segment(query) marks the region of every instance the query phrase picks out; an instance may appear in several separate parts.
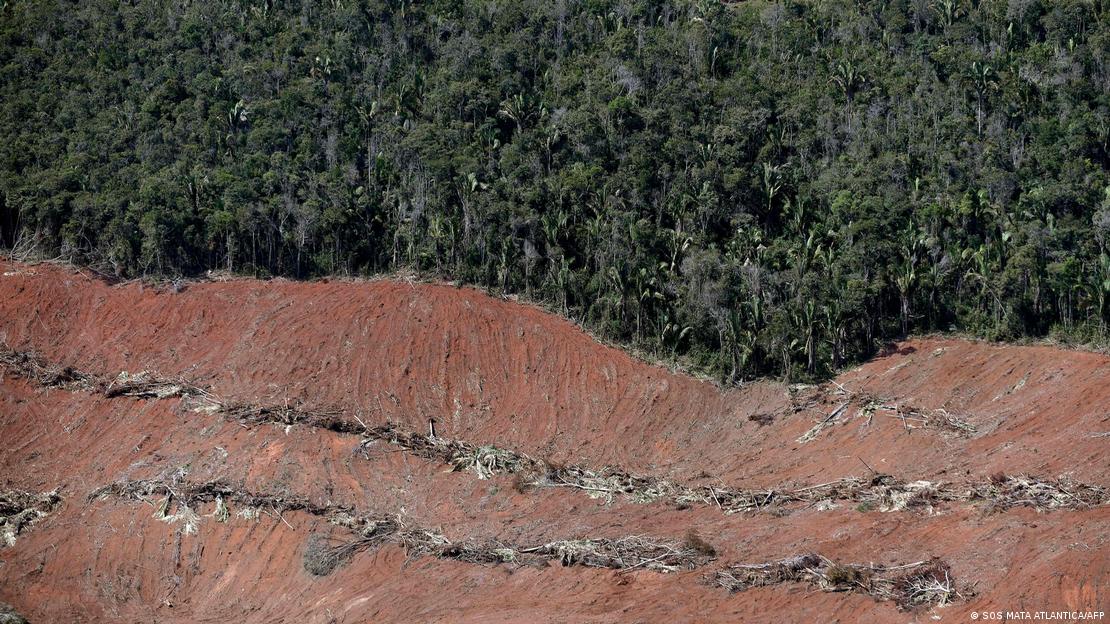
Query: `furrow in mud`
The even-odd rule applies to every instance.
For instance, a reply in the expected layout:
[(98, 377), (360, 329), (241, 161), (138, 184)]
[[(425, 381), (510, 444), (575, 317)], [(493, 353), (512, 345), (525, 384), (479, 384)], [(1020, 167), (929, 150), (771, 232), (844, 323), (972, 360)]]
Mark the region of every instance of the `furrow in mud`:
[[(224, 481), (192, 482), (181, 480), (139, 480), (117, 482), (92, 491), (89, 501), (111, 498), (145, 502), (155, 507), (154, 519), (180, 524), (182, 533), (198, 533), (202, 522), (256, 521), (265, 514), (284, 521), (283, 512), (300, 512), (323, 519), (349, 533), (345, 540), (313, 531), (305, 540), (301, 565), (313, 576), (328, 576), (359, 553), (389, 545), (401, 546), (410, 557), (427, 556), (479, 565), (545, 566), (551, 563), (626, 571), (641, 569), (662, 573), (699, 570), (717, 560), (716, 549), (692, 530), (682, 541), (633, 534), (617, 538), (573, 538), (526, 546), (492, 539), (455, 542), (440, 532), (414, 525), (401, 514), (358, 514), (353, 507), (318, 503), (296, 496), (248, 492)], [(735, 563), (719, 568), (703, 577), (707, 584), (734, 592), (783, 583), (805, 583), (822, 591), (861, 593), (880, 601), (894, 601), (902, 610), (965, 600), (972, 592), (958, 589), (947, 565), (937, 558), (900, 565), (884, 566), (872, 564), (838, 563), (817, 554), (804, 554), (764, 564)], [(201, 516), (201, 505), (213, 505), (212, 511)]]
[[(311, 409), (293, 405), (263, 405), (223, 400), (206, 389), (182, 379), (165, 379), (146, 371), (109, 378), (50, 363), (32, 354), (7, 349), (0, 351), (0, 363), (10, 371), (47, 387), (98, 392), (108, 397), (125, 396), (147, 399), (181, 397), (193, 411), (215, 414), (245, 425), (276, 424), (286, 426), (302, 425), (360, 437), (364, 455), (373, 443), (387, 443), (419, 458), (442, 463), (457, 471), (470, 471), (482, 480), (498, 475), (517, 475), (521, 490), (555, 487), (575, 489), (610, 502), (619, 497), (634, 503), (666, 502), (681, 507), (710, 506), (729, 514), (765, 510), (788, 511), (793, 506), (820, 506), (836, 502), (857, 503), (862, 511), (930, 511), (941, 503), (977, 503), (994, 512), (1017, 507), (1031, 507), (1042, 511), (1084, 509), (1110, 503), (1110, 495), (1103, 488), (1066, 479), (1046, 479), (1025, 475), (994, 474), (990, 478), (953, 483), (920, 480), (907, 481), (871, 470), (867, 478), (847, 477), (824, 483), (796, 488), (749, 489), (720, 486), (691, 486), (649, 476), (635, 475), (613, 467), (598, 470), (576, 465), (558, 465), (511, 450), (398, 429), (394, 424), (371, 425), (339, 408)], [(859, 396), (852, 394), (829, 418), (834, 419)], [(874, 399), (867, 399), (862, 409), (879, 409)]]

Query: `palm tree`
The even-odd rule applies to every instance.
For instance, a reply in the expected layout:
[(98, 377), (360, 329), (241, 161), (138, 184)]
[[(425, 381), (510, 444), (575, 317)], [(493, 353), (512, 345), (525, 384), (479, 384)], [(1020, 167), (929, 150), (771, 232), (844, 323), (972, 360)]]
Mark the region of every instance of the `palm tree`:
[(1091, 289), (1093, 295), (1096, 301), (1097, 315), (1100, 330), (1105, 331), (1106, 329), (1108, 308), (1110, 308), (1110, 256), (1104, 251), (1100, 256), (1099, 261), (1095, 266), (1095, 270), (1093, 282)]
[(854, 97), (863, 82), (863, 78), (861, 74), (851, 61), (843, 61), (836, 64), (831, 80), (838, 85), (845, 98), (846, 104), (846, 114), (848, 125), (848, 130), (851, 134), (852, 126), (852, 108), (854, 101)]
[[(831, 349), (831, 365), (834, 370), (839, 368), (843, 361), (843, 348), (846, 341), (849, 316), (841, 298), (835, 297), (822, 307), (828, 332)], [(836, 288), (837, 293), (844, 292), (845, 288)]]
[(911, 313), (911, 299), (918, 282), (917, 266), (920, 252), (923, 248), (924, 238), (914, 227), (905, 232), (901, 261), (897, 264), (894, 281), (899, 293), (900, 305), (901, 326), (903, 335), (907, 334)]
[(782, 188), (778, 173), (779, 169), (777, 166), (773, 166), (768, 162), (762, 162), (762, 186), (766, 200), (766, 213), (769, 218), (772, 213), (773, 209), (773, 200)]
[(804, 303), (795, 315), (795, 321), (800, 325), (805, 335), (804, 346), (807, 362), (807, 372), (811, 374), (815, 373), (817, 359), (816, 355), (817, 335), (820, 323), (820, 319), (816, 302), (811, 298)]
[(971, 64), (971, 71), (977, 98), (977, 135), (982, 136), (982, 127), (983, 105), (986, 94), (996, 85), (996, 81), (994, 77), (994, 71), (989, 65), (976, 61)]

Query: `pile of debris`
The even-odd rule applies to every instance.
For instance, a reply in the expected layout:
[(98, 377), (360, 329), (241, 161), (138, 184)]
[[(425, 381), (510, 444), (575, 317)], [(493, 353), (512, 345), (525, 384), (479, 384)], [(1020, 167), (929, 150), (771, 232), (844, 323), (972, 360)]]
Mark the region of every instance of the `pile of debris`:
[(1022, 475), (1007, 475), (999, 473), (992, 476), (986, 483), (973, 487), (967, 496), (972, 500), (982, 500), (987, 502), (990, 508), (1000, 511), (1019, 506), (1029, 506), (1039, 510), (1080, 509), (1095, 507), (1110, 502), (1110, 497), (1104, 488), (1076, 482), (1069, 479), (1042, 480)]
[(11, 606), (3, 602), (0, 602), (0, 624), (28, 624), (28, 621)]
[(351, 511), (349, 507), (316, 504), (302, 497), (274, 494), (253, 493), (222, 480), (214, 480), (197, 483), (178, 479), (154, 479), (121, 481), (98, 488), (88, 495), (89, 501), (113, 497), (149, 502), (152, 496), (183, 504), (192, 505), (221, 502), (225, 506), (230, 502), (245, 506), (262, 509), (270, 509), (278, 512), (291, 511), (301, 511), (318, 516), (329, 516), (338, 513)]
[(418, 433), (401, 431), (393, 423), (372, 427), (364, 427), (361, 432), (363, 439), (361, 446), (364, 452), (375, 442), (384, 442), (398, 447), (415, 456), (449, 465), (456, 471), (473, 470), (480, 480), (499, 474), (515, 474), (542, 470), (546, 464), (523, 454), (513, 452), (490, 445), (477, 446), (463, 441)]
[(640, 536), (630, 536), (618, 539), (588, 539), (556, 541), (539, 546), (520, 550), (522, 554), (532, 554), (559, 561), (564, 566), (576, 565), (623, 570), (642, 568), (663, 572), (673, 572), (681, 570), (692, 570), (715, 559), (715, 552), (698, 548), (688, 540), (684, 543), (666, 541)]
[[(808, 443), (818, 438), (823, 431), (836, 424), (845, 424), (854, 419), (866, 419), (864, 426), (870, 426), (876, 414), (881, 413), (898, 421), (908, 434), (916, 429), (929, 429), (960, 437), (970, 437), (977, 433), (976, 427), (965, 418), (942, 408), (931, 410), (900, 403), (863, 391), (851, 391), (835, 381), (817, 388), (803, 399), (792, 398), (794, 413), (816, 410), (835, 401), (839, 405), (826, 415), (822, 415), (814, 425), (795, 441), (799, 443)], [(853, 416), (848, 409), (853, 406), (857, 407)]]
[(901, 608), (906, 610), (928, 605), (942, 605), (967, 596), (956, 589), (949, 567), (938, 559), (895, 566), (882, 566), (858, 564), (839, 564), (817, 554), (805, 554), (763, 564), (734, 564), (716, 572), (711, 579), (712, 583), (733, 592), (790, 582), (807, 583), (823, 591), (838, 592), (853, 592), (868, 595), (880, 601), (894, 601)]
[(538, 474), (529, 484), (538, 487), (563, 487), (583, 490), (589, 497), (603, 499), (610, 504), (616, 495), (622, 495), (632, 502), (648, 503), (667, 498), (680, 499), (686, 489), (670, 482), (649, 477), (639, 476), (611, 469), (595, 472), (580, 466), (554, 466), (545, 465), (546, 469)]
[(316, 576), (327, 575), (346, 562), (356, 553), (388, 543), (398, 544), (412, 556), (425, 555), (483, 565), (512, 564), (524, 566), (557, 562), (564, 566), (579, 566), (620, 570), (646, 569), (662, 573), (696, 569), (715, 559), (715, 551), (702, 549), (688, 542), (682, 543), (641, 536), (629, 536), (616, 539), (582, 539), (560, 540), (529, 547), (516, 546), (499, 541), (454, 543), (438, 532), (408, 527), (398, 519), (374, 519), (354, 540), (340, 541), (317, 534), (310, 535), (305, 547), (303, 563), (305, 570)]
[(287, 427), (300, 424), (346, 434), (358, 434), (364, 432), (364, 425), (343, 418), (342, 410), (334, 408), (310, 409), (302, 406), (278, 405), (260, 405), (244, 403), (225, 403), (213, 397), (204, 397), (193, 406), (193, 410), (219, 414), (229, 420), (236, 420), (245, 424), (275, 424)]
[(133, 374), (123, 371), (116, 378), (100, 384), (102, 393), (109, 398), (123, 396), (138, 398), (146, 398), (161, 399), (203, 394), (204, 390), (181, 379), (171, 380), (163, 379), (147, 371), (143, 371)]
[(54, 365), (48, 362), (32, 353), (19, 351), (12, 349), (6, 345), (0, 345), (0, 364), (12, 374), (35, 382), (42, 386), (73, 390), (95, 391), (99, 388), (97, 380), (91, 376), (67, 366)]

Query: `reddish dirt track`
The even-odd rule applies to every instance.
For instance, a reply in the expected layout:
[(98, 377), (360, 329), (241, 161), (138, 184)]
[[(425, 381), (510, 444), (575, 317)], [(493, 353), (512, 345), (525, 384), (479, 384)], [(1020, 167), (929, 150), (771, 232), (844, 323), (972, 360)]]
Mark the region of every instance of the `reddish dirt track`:
[[(483, 480), (383, 447), (356, 457), (357, 437), (307, 427), (243, 426), (184, 409), (178, 399), (140, 400), (47, 388), (7, 375), (0, 385), (0, 487), (39, 491), (62, 487), (63, 505), (0, 552), (0, 601), (9, 602), (32, 621), (460, 622), (791, 621), (970, 621), (971, 610), (1105, 610), (1110, 604), (1110, 509), (987, 512), (970, 505), (946, 505), (934, 513), (861, 511), (852, 506), (727, 516), (714, 509), (596, 500), (567, 489), (514, 490), (509, 476)], [(848, 417), (805, 444), (796, 440), (838, 404), (835, 396), (795, 414), (786, 387), (766, 381), (730, 391), (635, 360), (542, 311), (463, 288), (389, 281), (310, 283), (242, 280), (191, 284), (180, 293), (132, 284), (112, 286), (63, 267), (0, 264), (0, 342), (95, 373), (148, 370), (196, 379), (224, 397), (273, 403), (287, 400), (360, 411), (364, 420), (421, 429), (435, 416), (443, 436), (510, 448), (544, 458), (695, 482), (707, 475), (737, 487), (805, 485), (868, 473), (863, 464), (907, 480), (961, 481), (998, 473), (1061, 476), (1110, 488), (1104, 432), (1110, 431), (1110, 357), (1041, 347), (1005, 347), (942, 339), (912, 340), (837, 379), (846, 389), (929, 410), (944, 408), (978, 428), (970, 438), (906, 427), (890, 414)], [(705, 569), (672, 574), (565, 567), (482, 566), (427, 557), (411, 559), (395, 546), (363, 553), (328, 577), (313, 578), (300, 565), (307, 534), (334, 531), (324, 520), (298, 511), (252, 521), (202, 522), (196, 535), (153, 518), (150, 506), (116, 500), (85, 501), (89, 491), (117, 480), (162, 477), (185, 466), (192, 480), (227, 479), (254, 490), (281, 491), (369, 512), (400, 513), (455, 540), (494, 539), (530, 544), (571, 537), (682, 536), (693, 527), (719, 550), (719, 560)], [(975, 590), (971, 601), (911, 612), (856, 594), (820, 592), (808, 585), (788, 584), (731, 594), (704, 581), (716, 564), (765, 561), (814, 550), (837, 560), (897, 564), (938, 556), (948, 562), (959, 585)], [(748, 419), (757, 414), (773, 415), (766, 426)]]

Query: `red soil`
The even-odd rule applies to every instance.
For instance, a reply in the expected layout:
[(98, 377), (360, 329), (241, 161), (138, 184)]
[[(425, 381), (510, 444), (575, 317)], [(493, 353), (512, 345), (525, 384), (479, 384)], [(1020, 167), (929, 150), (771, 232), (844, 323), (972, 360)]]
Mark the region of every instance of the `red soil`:
[[(947, 506), (936, 514), (861, 512), (847, 504), (827, 511), (725, 516), (715, 509), (597, 501), (563, 488), (516, 493), (508, 476), (481, 481), (382, 446), (366, 460), (353, 454), (358, 438), (302, 427), (244, 427), (183, 409), (178, 400), (146, 401), (44, 389), (8, 376), (0, 383), (0, 487), (40, 491), (61, 486), (65, 503), (0, 554), (0, 597), (34, 621), (589, 622), (658, 621), (969, 621), (970, 610), (1102, 610), (1108, 606), (1110, 510), (985, 513), (970, 506)], [(1063, 476), (1110, 488), (1103, 433), (1110, 430), (1110, 357), (1038, 347), (1001, 347), (951, 340), (914, 340), (838, 378), (843, 387), (923, 409), (945, 408), (979, 428), (969, 439), (904, 426), (887, 413), (834, 425), (807, 444), (795, 440), (840, 402), (833, 396), (816, 411), (793, 413), (785, 387), (766, 381), (730, 391), (649, 365), (597, 343), (574, 326), (539, 310), (460, 288), (389, 281), (310, 283), (240, 281), (192, 284), (179, 293), (132, 284), (113, 287), (65, 268), (0, 264), (0, 342), (96, 373), (147, 370), (197, 379), (227, 398), (272, 402), (288, 400), (360, 410), (367, 423), (389, 420), (422, 430), (434, 415), (441, 435), (519, 450), (540, 457), (697, 482), (705, 473), (736, 487), (806, 485), (879, 470), (910, 480), (978, 480), (995, 472)], [(225, 478), (253, 490), (284, 491), (369, 512), (397, 513), (457, 540), (497, 538), (517, 543), (636, 534), (678, 538), (694, 527), (720, 551), (719, 563), (764, 561), (813, 550), (838, 560), (895, 564), (939, 556), (949, 563), (960, 587), (975, 585), (971, 602), (907, 613), (862, 595), (823, 592), (791, 583), (732, 595), (703, 581), (712, 568), (668, 575), (573, 568), (486, 567), (425, 557), (411, 560), (395, 547), (361, 554), (329, 577), (312, 578), (300, 566), (306, 535), (333, 530), (323, 520), (296, 511), (257, 521), (203, 522), (195, 536), (151, 518), (151, 507), (114, 500), (84, 502), (89, 491), (116, 480), (162, 477), (184, 466), (193, 480)], [(775, 414), (766, 427), (748, 419), (752, 414)]]

